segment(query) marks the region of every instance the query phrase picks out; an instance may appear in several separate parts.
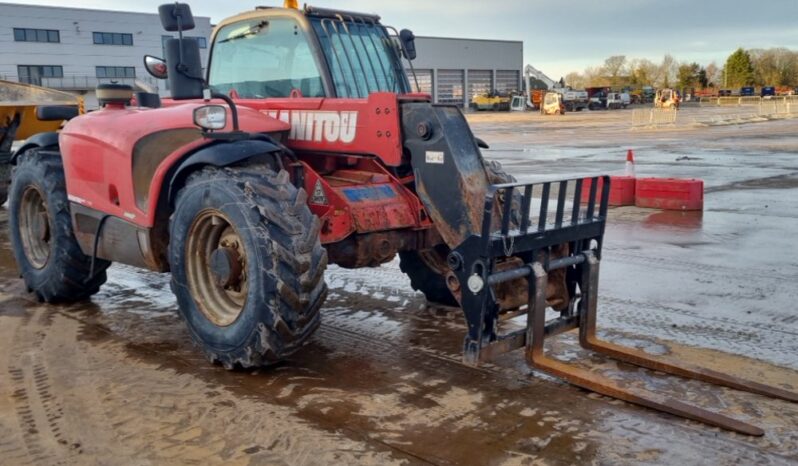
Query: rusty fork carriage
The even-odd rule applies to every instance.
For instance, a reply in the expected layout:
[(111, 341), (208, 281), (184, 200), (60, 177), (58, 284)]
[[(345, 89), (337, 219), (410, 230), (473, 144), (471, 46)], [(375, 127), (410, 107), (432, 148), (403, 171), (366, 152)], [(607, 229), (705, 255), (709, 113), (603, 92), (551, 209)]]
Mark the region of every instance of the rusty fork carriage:
[[(589, 178), (589, 189), (583, 178), (549, 182), (500, 184), (490, 187), (485, 200), (481, 235), (472, 235), (450, 253), (448, 263), (461, 288), (461, 304), (469, 328), (464, 343), (464, 363), (474, 365), (488, 361), (505, 352), (524, 347), (528, 364), (534, 368), (563, 379), (576, 386), (614, 398), (748, 435), (761, 436), (765, 432), (758, 427), (645, 389), (628, 387), (601, 375), (547, 356), (544, 350), (544, 339), (578, 328), (580, 345), (585, 348), (640, 367), (798, 403), (796, 393), (662, 357), (655, 357), (637, 349), (620, 346), (597, 338), (596, 330), (599, 267), (607, 214), (610, 180), (609, 176)], [(527, 304), (516, 309), (514, 315), (527, 314), (527, 328), (503, 333), (498, 331), (501, 308), (495, 287), (509, 282), (526, 284)], [(557, 318), (546, 320), (548, 273), (563, 269), (569, 301)], [(554, 219), (550, 218), (549, 206), (553, 188), (557, 189)], [(519, 266), (497, 268), (497, 263), (514, 257)], [(533, 196), (539, 196), (540, 205), (535, 218), (531, 218)], [(568, 244), (558, 258), (548, 253), (552, 248)], [(494, 217), (497, 213), (501, 216), (500, 228), (495, 232)], [(519, 213), (513, 222), (513, 209)], [(587, 198), (583, 206), (583, 187)], [(600, 189), (600, 177), (605, 189)]]

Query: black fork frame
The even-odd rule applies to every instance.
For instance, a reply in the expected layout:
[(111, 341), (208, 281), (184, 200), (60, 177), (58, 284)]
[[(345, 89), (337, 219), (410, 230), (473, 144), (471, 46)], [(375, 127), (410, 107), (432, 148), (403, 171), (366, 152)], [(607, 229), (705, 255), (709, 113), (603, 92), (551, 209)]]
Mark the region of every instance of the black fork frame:
[[(568, 267), (572, 269), (568, 274), (568, 287), (573, 297), (576, 283), (573, 269), (582, 251), (590, 250), (600, 257), (608, 207), (609, 189), (598, 190), (599, 183), (609, 186), (609, 176), (591, 177), (588, 199), (584, 206), (581, 201), (584, 178), (534, 183), (510, 183), (491, 186), (486, 195), (480, 235), (471, 235), (448, 256), (449, 264), (461, 287), (461, 303), (469, 329), (464, 345), (464, 363), (474, 365), (507, 351), (525, 346), (525, 331), (518, 331), (502, 335), (497, 334), (498, 315), (500, 311), (492, 285), (528, 276), (532, 269), (527, 265), (511, 270), (493, 273), (497, 259), (515, 255), (528, 260), (524, 262), (542, 261), (549, 270)], [(554, 334), (574, 328), (577, 321), (573, 300), (557, 321), (548, 324), (547, 334)], [(548, 249), (565, 243), (569, 244), (569, 257), (548, 260)], [(521, 193), (519, 225), (511, 225), (513, 201), (516, 192)], [(494, 215), (498, 209), (496, 198), (503, 198), (506, 202), (500, 203), (501, 224), (498, 232), (492, 232), (494, 225)], [(554, 187), (557, 191), (557, 204), (553, 219), (549, 208)], [(540, 196), (540, 209), (531, 217), (533, 196)], [(566, 202), (572, 203), (566, 219)], [(475, 288), (480, 282), (484, 285), (475, 292)]]
[[(624, 347), (599, 339), (596, 332), (599, 266), (607, 214), (610, 180), (608, 176), (590, 178), (590, 190), (584, 211), (581, 200), (584, 179), (577, 179), (537, 183), (512, 183), (491, 186), (486, 196), (481, 235), (472, 235), (449, 255), (448, 262), (460, 292), (460, 299), (468, 327), (464, 345), (464, 363), (474, 365), (488, 361), (505, 352), (524, 347), (528, 364), (537, 369), (559, 377), (575, 385), (607, 396), (748, 435), (761, 436), (765, 432), (756, 426), (644, 389), (628, 387), (604, 376), (546, 356), (544, 349), (545, 338), (579, 328), (579, 342), (582, 347), (637, 366), (798, 403), (798, 394), (781, 388), (766, 385), (663, 357), (655, 357), (637, 349)], [(527, 314), (527, 328), (500, 334), (498, 328), (500, 309), (493, 286), (520, 279), (526, 279), (528, 301), (523, 312)], [(557, 318), (546, 320), (546, 294), (549, 272), (565, 268), (569, 302)], [(496, 271), (497, 260), (511, 256), (522, 258), (522, 265), (508, 270)], [(511, 224), (514, 194), (521, 191), (520, 223), (515, 229)], [(531, 225), (530, 214), (533, 195), (539, 192), (541, 201), (535, 228)], [(568, 243), (568, 255), (551, 259), (547, 253), (551, 247)], [(499, 232), (493, 232), (497, 198), (503, 199)], [(557, 206), (553, 221), (549, 217), (549, 203), (553, 187), (557, 188)], [(569, 202), (571, 211), (566, 220), (566, 207)]]

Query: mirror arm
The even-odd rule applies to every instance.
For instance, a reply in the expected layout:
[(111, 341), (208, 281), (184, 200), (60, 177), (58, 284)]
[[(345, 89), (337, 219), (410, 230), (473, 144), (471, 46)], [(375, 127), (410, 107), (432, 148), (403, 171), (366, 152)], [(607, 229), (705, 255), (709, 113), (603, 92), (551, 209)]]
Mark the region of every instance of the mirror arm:
[(183, 63), (183, 45), (182, 38), (183, 40), (182, 27), (182, 15), (177, 15), (178, 33), (178, 39), (180, 40), (179, 55), (179, 62), (176, 68), (184, 72), (186, 68)]
[(231, 112), (232, 121), (233, 127), (233, 131), (235, 132), (239, 131), (239, 123), (238, 116), (237, 107), (234, 101), (228, 96), (224, 94), (212, 91), (210, 97), (220, 99), (226, 102), (230, 108)]

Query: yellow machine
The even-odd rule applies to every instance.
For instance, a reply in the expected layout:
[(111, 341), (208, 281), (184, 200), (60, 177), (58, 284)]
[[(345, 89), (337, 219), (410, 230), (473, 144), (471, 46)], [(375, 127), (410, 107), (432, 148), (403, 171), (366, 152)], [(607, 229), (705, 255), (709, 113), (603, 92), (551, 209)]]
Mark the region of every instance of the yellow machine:
[(546, 115), (562, 115), (566, 112), (562, 94), (558, 92), (545, 92), (542, 103), (540, 107), (541, 114)]
[(5, 203), (8, 180), (8, 161), (10, 157), (12, 144), (16, 140), (24, 140), (37, 133), (57, 130), (61, 126), (61, 121), (40, 121), (36, 115), (36, 107), (40, 105), (58, 105), (79, 106), (82, 114), (82, 99), (75, 95), (64, 92), (32, 85), (0, 80), (0, 204)]
[(512, 97), (508, 95), (502, 95), (495, 93), (486, 93), (473, 96), (471, 103), (478, 110), (509, 111)]
[(654, 101), (654, 108), (673, 109), (678, 109), (680, 102), (680, 97), (676, 91), (672, 89), (666, 88), (657, 90)]

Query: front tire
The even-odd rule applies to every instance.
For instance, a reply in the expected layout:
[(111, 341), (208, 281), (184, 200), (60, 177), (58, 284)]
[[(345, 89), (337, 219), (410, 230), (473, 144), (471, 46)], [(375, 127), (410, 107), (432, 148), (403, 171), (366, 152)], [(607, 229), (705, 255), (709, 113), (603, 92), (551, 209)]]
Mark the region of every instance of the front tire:
[[(417, 291), (421, 291), (429, 302), (449, 306), (459, 306), (458, 302), (446, 284), (445, 275), (449, 269), (446, 260), (450, 250), (448, 246), (442, 244), (430, 249), (419, 251), (399, 251), (400, 268), (410, 279), (412, 288)], [(483, 161), (488, 178), (488, 182), (492, 184), (508, 183), (517, 181), (513, 176), (507, 173), (498, 161)], [(518, 217), (520, 209), (520, 193), (516, 192), (513, 198), (513, 202), (511, 222), (516, 225), (521, 221)]]
[(28, 289), (35, 294), (38, 300), (51, 303), (80, 301), (87, 298), (99, 291), (100, 286), (106, 281), (106, 270), (111, 263), (97, 258), (92, 272), (91, 257), (84, 255), (73, 233), (62, 162), (56, 148), (34, 148), (22, 154), (14, 171), (9, 192), (9, 220), (10, 236), (14, 255), (20, 271)]
[(287, 171), (275, 172), (262, 163), (229, 168), (206, 168), (192, 175), (178, 195), (170, 226), (169, 262), (172, 273), (172, 287), (192, 337), (212, 362), (220, 362), (225, 368), (263, 366), (283, 360), (304, 345), (320, 324), (320, 309), (328, 291), (322, 275), (327, 265), (327, 256), (319, 241), (320, 221), (307, 207), (305, 191), (292, 186)]

